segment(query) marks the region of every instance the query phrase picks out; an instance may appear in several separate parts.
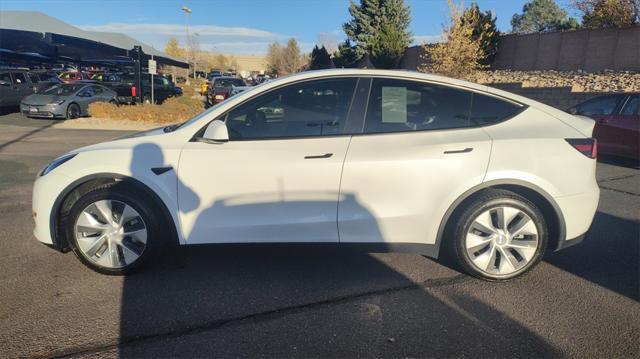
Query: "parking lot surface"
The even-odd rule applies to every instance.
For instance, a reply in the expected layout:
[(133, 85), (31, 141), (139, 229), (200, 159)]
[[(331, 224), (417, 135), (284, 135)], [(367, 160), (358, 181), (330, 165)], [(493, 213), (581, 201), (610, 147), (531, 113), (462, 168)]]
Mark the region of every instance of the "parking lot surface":
[(413, 254), (372, 254), (325, 249), (312, 251), (282, 246), (244, 249), (238, 248), (196, 247), (190, 250), (183, 265), (166, 260), (128, 278), (104, 276), (88, 270), (71, 254), (60, 254), (38, 243), (32, 234), (31, 187), (38, 170), (55, 157), (71, 149), (121, 136), (125, 132), (55, 129), (50, 121), (28, 120), (18, 115), (0, 116), (0, 357), (86, 356), (91, 357), (137, 356), (296, 357), (415, 357), (451, 356), (466, 357), (638, 357), (640, 353), (640, 247), (640, 171), (617, 162), (599, 162), (597, 176), (602, 189), (600, 206), (590, 233), (583, 244), (547, 256), (543, 262), (526, 276), (504, 283), (491, 283), (469, 278), (441, 263)]

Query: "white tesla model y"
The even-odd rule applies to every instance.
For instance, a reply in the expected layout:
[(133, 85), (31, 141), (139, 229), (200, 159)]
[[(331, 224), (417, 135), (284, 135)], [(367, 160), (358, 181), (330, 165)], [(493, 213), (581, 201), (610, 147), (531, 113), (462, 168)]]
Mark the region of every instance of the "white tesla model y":
[(464, 270), (473, 275), (494, 281), (515, 277), (534, 267), (546, 251), (554, 251), (580, 242), (592, 222), (600, 196), (595, 177), (596, 142), (592, 137), (594, 122), (510, 93), (467, 82), (406, 71), (328, 70), (307, 72), (268, 82), (231, 98), (184, 123), (78, 149), (57, 158), (39, 173), (33, 195), (34, 234), (40, 241), (60, 251), (73, 251), (86, 266), (105, 274), (127, 274), (167, 246), (222, 243), (331, 243), (343, 246), (362, 246), (370, 251), (411, 251), (434, 257), (446, 251)]

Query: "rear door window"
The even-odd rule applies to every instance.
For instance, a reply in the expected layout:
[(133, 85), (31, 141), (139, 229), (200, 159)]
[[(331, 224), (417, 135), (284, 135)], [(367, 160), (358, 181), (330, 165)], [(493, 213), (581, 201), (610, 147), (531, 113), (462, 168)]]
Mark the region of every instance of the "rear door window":
[(32, 83), (36, 83), (40, 82), (40, 80), (37, 74), (29, 73), (28, 75)]
[(368, 105), (364, 129), (365, 133), (377, 133), (398, 132), (432, 130), (468, 127), (472, 125), (469, 119), (469, 111), (471, 104), (472, 93), (465, 90), (439, 85), (427, 83), (393, 79), (374, 79)]
[(470, 113), (471, 121), (479, 126), (489, 125), (500, 122), (514, 116), (524, 109), (522, 105), (488, 95), (483, 95), (478, 93), (474, 93), (473, 96), (471, 112)]

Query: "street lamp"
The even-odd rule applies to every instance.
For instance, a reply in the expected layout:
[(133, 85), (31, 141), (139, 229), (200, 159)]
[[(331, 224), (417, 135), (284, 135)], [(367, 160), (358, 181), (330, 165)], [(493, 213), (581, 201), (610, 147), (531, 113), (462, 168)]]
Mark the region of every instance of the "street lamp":
[[(185, 44), (185, 50), (186, 54), (185, 55), (187, 64), (189, 64), (189, 23), (188, 25), (189, 16), (192, 12), (192, 11), (189, 7), (185, 6), (184, 6), (180, 9), (185, 12), (185, 23), (186, 27)], [(189, 77), (189, 69), (187, 69), (186, 84), (188, 85), (190, 84)]]

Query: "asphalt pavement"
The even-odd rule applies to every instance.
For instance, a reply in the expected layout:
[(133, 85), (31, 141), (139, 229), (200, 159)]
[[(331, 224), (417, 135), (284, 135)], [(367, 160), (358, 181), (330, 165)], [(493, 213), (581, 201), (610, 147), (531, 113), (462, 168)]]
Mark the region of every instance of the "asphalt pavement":
[(0, 358), (65, 356), (94, 357), (436, 357), (640, 357), (640, 171), (619, 160), (598, 163), (601, 200), (594, 224), (584, 243), (550, 255), (527, 275), (505, 283), (490, 283), (470, 278), (441, 263), (413, 254), (392, 253), (373, 254), (332, 249), (307, 250), (296, 247), (219, 248), (198, 246), (190, 250), (183, 265), (166, 260), (130, 277), (103, 276), (87, 269), (71, 254), (61, 254), (42, 245), (32, 236), (31, 187), (37, 172), (53, 158), (73, 148), (121, 136), (125, 132), (55, 129), (52, 121), (24, 119), (19, 115), (0, 116)]

